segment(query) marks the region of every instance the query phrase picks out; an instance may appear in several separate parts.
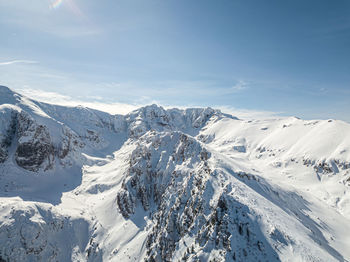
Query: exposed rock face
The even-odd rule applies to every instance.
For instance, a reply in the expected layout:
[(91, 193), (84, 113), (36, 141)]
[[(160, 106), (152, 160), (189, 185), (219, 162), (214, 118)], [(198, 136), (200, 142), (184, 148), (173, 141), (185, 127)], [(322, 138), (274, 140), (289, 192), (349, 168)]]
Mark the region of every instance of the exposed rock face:
[(350, 169), (350, 163), (345, 161), (340, 161), (336, 159), (331, 161), (327, 162), (324, 160), (311, 160), (303, 157), (302, 161), (303, 165), (312, 167), (317, 175), (323, 175), (336, 174), (340, 172), (340, 170), (346, 170)]
[(155, 105), (151, 105), (132, 112), (125, 117), (125, 119), (128, 129), (128, 136), (131, 138), (139, 138), (149, 130), (160, 131), (181, 131), (186, 133), (195, 134), (202, 127), (206, 124), (208, 120), (214, 117), (219, 118), (224, 115), (219, 110), (215, 110), (211, 108), (195, 108), (183, 110), (175, 109), (170, 109), (166, 110), (163, 108)]
[(19, 166), (25, 169), (32, 171), (38, 171), (40, 167), (44, 164), (44, 161), (48, 162), (44, 166), (44, 170), (48, 170), (48, 169), (52, 168), (53, 163), (54, 159), (54, 149), (51, 144), (41, 140), (41, 141), (21, 143), (18, 147), (16, 153), (16, 161)]
[(23, 168), (32, 171), (38, 171), (41, 166), (45, 170), (52, 168), (54, 160), (54, 147), (52, 143), (48, 129), (45, 126), (36, 124), (31, 117), (22, 111), (18, 116), (18, 145), (16, 151), (15, 159), (18, 165)]
[[(139, 201), (145, 211), (149, 210), (151, 206), (159, 205), (165, 191), (170, 185), (178, 180), (182, 180), (183, 176), (188, 176), (192, 174), (184, 173), (176, 170), (176, 164), (180, 165), (184, 163), (189, 167), (192, 165), (203, 165), (203, 169), (210, 173), (210, 170), (206, 161), (210, 154), (194, 139), (180, 132), (162, 133), (164, 134), (149, 133), (140, 138), (140, 143), (145, 142), (148, 146), (139, 146), (132, 153), (130, 161), (130, 167), (127, 175), (123, 182), (122, 190), (118, 195), (118, 204), (121, 211), (126, 218), (135, 210), (135, 206)], [(186, 160), (189, 160), (187, 164)]]
[(1, 146), (0, 149), (0, 163), (2, 163), (6, 161), (8, 155), (5, 147), (4, 149), (4, 146)]
[(16, 131), (16, 124), (17, 114), (15, 111), (9, 110), (11, 111), (7, 112), (9, 116), (9, 120), (5, 123), (0, 123), (2, 124), (4, 129), (3, 134), (0, 134), (0, 163), (2, 163), (6, 161), (8, 157), (8, 149), (10, 146), (15, 135)]
[(267, 250), (269, 246), (261, 237), (256, 237), (256, 224), (249, 219), (249, 211), (246, 206), (223, 193), (215, 203), (209, 203), (208, 199), (213, 199), (212, 171), (209, 165), (210, 153), (199, 143), (194, 139), (180, 132), (172, 132), (162, 134), (148, 133), (140, 138), (140, 144), (147, 146), (138, 146), (131, 155), (129, 167), (121, 189), (117, 196), (117, 203), (120, 211), (126, 219), (131, 218), (139, 205), (152, 217), (153, 225), (151, 232), (148, 236), (146, 244), (147, 252), (146, 261), (174, 261), (174, 256), (179, 245), (183, 244), (183, 240), (187, 238), (194, 240), (184, 253), (175, 255), (187, 261), (203, 261), (204, 257), (198, 257), (195, 252), (199, 249), (209, 253), (214, 250), (213, 256), (218, 261), (236, 261), (253, 260), (257, 257), (273, 258), (278, 262), (278, 257), (271, 249)]
[[(125, 218), (129, 218), (133, 213), (137, 205), (141, 205), (145, 211), (158, 212), (153, 216), (156, 223), (153, 229), (153, 233), (147, 239), (148, 257), (151, 260), (157, 258), (158, 261), (170, 261), (177, 242), (187, 231), (193, 220), (192, 213), (197, 214), (201, 208), (201, 201), (198, 196), (193, 202), (193, 206), (186, 210), (182, 224), (175, 225), (177, 211), (182, 208), (185, 203), (189, 205), (192, 202), (188, 199), (191, 195), (190, 190), (203, 193), (203, 184), (205, 179), (210, 173), (210, 169), (207, 161), (210, 155), (196, 140), (180, 132), (162, 133), (164, 134), (149, 133), (139, 139), (142, 144), (147, 144), (147, 146), (139, 146), (133, 151), (130, 161), (130, 167), (126, 176), (123, 182), (122, 189), (118, 194), (117, 199), (119, 209)], [(177, 170), (177, 166), (183, 164), (188, 167), (188, 170)], [(198, 167), (197, 173), (189, 170), (192, 166)], [(167, 237), (163, 236), (161, 230), (167, 230)], [(177, 199), (171, 196), (179, 196)], [(172, 206), (170, 211), (168, 210), (170, 205)], [(166, 222), (164, 219), (171, 220)]]
[(85, 146), (86, 145), (76, 133), (69, 128), (63, 125), (62, 130), (62, 138), (60, 143), (58, 147), (55, 151), (57, 151), (57, 155), (59, 159), (60, 164), (66, 167), (68, 167), (74, 165), (74, 161), (75, 161), (82, 158), (81, 153), (81, 151)]
[[(47, 126), (40, 124), (28, 114), (24, 111), (18, 112), (12, 109), (10, 113), (11, 117), (3, 127), (4, 131), (0, 135), (0, 163), (3, 163), (8, 157), (8, 149), (12, 143), (16, 144), (14, 159), (19, 166), (27, 170), (35, 172), (39, 171), (41, 169), (45, 171), (53, 168), (56, 156), (58, 158), (63, 166), (72, 166), (75, 160), (81, 158), (81, 153), (80, 151), (85, 145), (81, 138), (73, 131), (69, 128), (63, 125), (59, 127), (58, 132), (61, 132), (61, 137), (60, 142), (55, 145), (52, 140), (49, 128)], [(100, 141), (95, 142), (99, 143)]]
[[(211, 206), (203, 200), (203, 192), (191, 193), (193, 194), (178, 195), (178, 198), (173, 206), (163, 203), (156, 214), (154, 215), (155, 225), (147, 240), (147, 253), (149, 261), (174, 261), (173, 255), (180, 243), (183, 243), (183, 239), (191, 237), (196, 238), (181, 256), (184, 261), (203, 261), (204, 258), (197, 255), (197, 251), (201, 250), (209, 254), (215, 251), (211, 256), (216, 261), (254, 261), (258, 257), (264, 261), (279, 261), (278, 255), (274, 252), (264, 238), (257, 234), (258, 231), (255, 222), (251, 221), (249, 217), (249, 209), (231, 197), (221, 195), (217, 203)], [(209, 184), (203, 186), (210, 186)]]

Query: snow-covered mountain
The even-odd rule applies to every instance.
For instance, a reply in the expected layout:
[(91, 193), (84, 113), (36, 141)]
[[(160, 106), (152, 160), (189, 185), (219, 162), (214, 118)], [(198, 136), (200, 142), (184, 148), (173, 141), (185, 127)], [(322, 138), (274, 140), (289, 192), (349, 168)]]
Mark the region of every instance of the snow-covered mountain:
[(350, 124), (336, 120), (321, 120), (307, 121), (296, 118), (285, 118), (270, 120), (242, 120), (210, 108), (178, 109), (165, 109), (155, 105), (144, 107), (125, 115), (114, 115), (82, 107), (65, 107), (38, 102), (0, 86), (0, 261), (346, 261), (350, 260)]

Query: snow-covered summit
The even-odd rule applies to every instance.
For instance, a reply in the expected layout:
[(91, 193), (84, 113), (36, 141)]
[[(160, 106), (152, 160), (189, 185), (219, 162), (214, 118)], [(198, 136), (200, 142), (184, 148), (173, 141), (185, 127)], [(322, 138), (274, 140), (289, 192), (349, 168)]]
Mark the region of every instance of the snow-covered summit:
[(211, 108), (168, 109), (155, 105), (140, 108), (126, 115), (114, 115), (84, 107), (67, 107), (37, 102), (0, 85), (0, 261), (255, 261), (346, 261), (350, 259), (350, 208), (350, 124), (336, 120), (320, 120), (306, 121), (294, 117), (264, 120), (241, 120)]

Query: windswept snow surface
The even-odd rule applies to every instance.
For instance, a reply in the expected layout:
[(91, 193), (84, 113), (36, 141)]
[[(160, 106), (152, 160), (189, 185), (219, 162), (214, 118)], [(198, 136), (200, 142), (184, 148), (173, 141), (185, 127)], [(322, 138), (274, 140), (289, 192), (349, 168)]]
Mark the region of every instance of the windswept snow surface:
[(144, 107), (125, 115), (113, 115), (83, 107), (65, 107), (37, 102), (12, 91), (6, 87), (0, 87), (0, 261), (350, 261), (350, 124), (336, 120), (318, 120), (306, 121), (294, 117), (269, 120), (241, 120), (211, 108), (179, 109), (166, 110), (156, 105)]

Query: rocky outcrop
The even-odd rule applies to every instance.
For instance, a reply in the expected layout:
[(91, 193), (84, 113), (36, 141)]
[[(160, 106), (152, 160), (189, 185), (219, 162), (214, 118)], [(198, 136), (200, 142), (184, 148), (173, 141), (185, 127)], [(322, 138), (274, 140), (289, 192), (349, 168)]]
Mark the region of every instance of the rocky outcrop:
[[(253, 260), (257, 257), (278, 261), (278, 257), (271, 249), (265, 238), (253, 232), (258, 232), (256, 223), (249, 219), (249, 209), (225, 193), (216, 198), (212, 179), (213, 171), (209, 165), (210, 153), (196, 140), (180, 132), (160, 133), (150, 132), (140, 138), (139, 145), (131, 154), (129, 168), (125, 175), (121, 190), (117, 196), (118, 209), (125, 219), (131, 219), (139, 204), (153, 221), (153, 226), (146, 240), (146, 256), (145, 261), (174, 261), (175, 257), (180, 257), (185, 261), (208, 261), (208, 256), (217, 259), (214, 261), (236, 261)], [(183, 248), (184, 244), (188, 248)]]
[(307, 166), (308, 167), (312, 167), (317, 174), (336, 174), (340, 172), (340, 170), (346, 170), (350, 169), (350, 163), (348, 162), (336, 159), (331, 160), (327, 161), (323, 160), (312, 160), (307, 158), (303, 158), (302, 161), (303, 165)]
[(0, 148), (0, 163), (1, 163), (5, 162), (8, 156), (7, 149), (4, 145), (1, 145)]
[(18, 143), (15, 155), (15, 159), (17, 164), (21, 167), (30, 171), (38, 171), (41, 167), (45, 170), (51, 169), (53, 165), (55, 152), (48, 129), (45, 126), (37, 124), (29, 115), (22, 111), (18, 116), (17, 123), (18, 129), (17, 133), (18, 135)]
[(86, 145), (78, 135), (73, 131), (69, 128), (65, 126), (62, 127), (62, 132), (61, 141), (58, 147), (55, 151), (57, 151), (57, 154), (60, 164), (65, 167), (73, 166), (75, 161), (82, 158), (81, 153), (81, 151), (85, 146)]
[(221, 111), (210, 108), (192, 108), (184, 110), (174, 109), (170, 109), (166, 110), (162, 107), (155, 105), (150, 105), (136, 110), (125, 116), (125, 121), (127, 125), (128, 137), (133, 138), (138, 138), (145, 134), (147, 131), (152, 130), (160, 132), (167, 131), (181, 131), (192, 135), (199, 132), (199, 129), (203, 127), (211, 119), (218, 119), (224, 115)]
[[(179, 256), (185, 261), (254, 261), (258, 257), (264, 261), (279, 261), (278, 255), (272, 250), (269, 244), (266, 240), (259, 232), (258, 227), (255, 222), (250, 220), (249, 215), (249, 210), (247, 207), (225, 193), (220, 195), (219, 199), (212, 204), (207, 200), (215, 198), (212, 194), (215, 192), (210, 192), (213, 186), (210, 180), (210, 173), (194, 173), (192, 178), (177, 186), (170, 184), (156, 213), (152, 216), (154, 223), (152, 230), (147, 239), (147, 256), (146, 261), (174, 261), (174, 255)], [(187, 249), (180, 249), (181, 246), (187, 246)], [(186, 250), (180, 254), (177, 250)]]
[(2, 134), (0, 134), (0, 163), (2, 163), (6, 161), (8, 157), (8, 149), (12, 143), (13, 138), (14, 138), (16, 131), (16, 124), (17, 112), (16, 112), (12, 110), (7, 114), (10, 116), (8, 122), (6, 123), (0, 123), (3, 124), (4, 129)]
[(149, 210), (153, 206), (158, 206), (162, 200), (162, 196), (171, 183), (175, 183), (176, 180), (180, 180), (185, 176), (190, 176), (191, 174), (186, 172), (184, 174), (176, 169), (176, 165), (186, 164), (189, 167), (193, 165), (203, 165), (202, 168), (210, 172), (207, 161), (210, 155), (196, 140), (180, 132), (173, 132), (160, 134), (154, 133), (148, 133), (138, 141), (143, 144), (146, 142), (147, 146), (138, 146), (133, 152), (130, 159), (130, 166), (124, 179), (122, 185), (122, 189), (118, 194), (117, 199), (119, 208), (124, 217), (129, 217), (139, 202), (145, 211)]
[(57, 127), (56, 133), (62, 133), (58, 143), (54, 143), (51, 136), (51, 130), (43, 124), (41, 124), (24, 111), (18, 112), (13, 110), (11, 114), (11, 119), (7, 125), (6, 130), (2, 132), (0, 146), (0, 163), (3, 163), (8, 157), (8, 148), (13, 142), (16, 145), (14, 158), (18, 166), (29, 171), (37, 172), (41, 169), (45, 171), (52, 169), (56, 158), (58, 158), (60, 162), (63, 166), (72, 166), (75, 160), (82, 158), (80, 150), (85, 146), (85, 144), (80, 137), (69, 128), (63, 125), (58, 125)]

